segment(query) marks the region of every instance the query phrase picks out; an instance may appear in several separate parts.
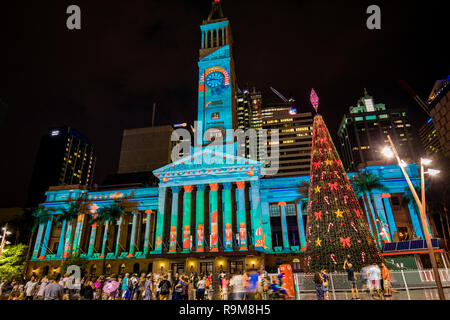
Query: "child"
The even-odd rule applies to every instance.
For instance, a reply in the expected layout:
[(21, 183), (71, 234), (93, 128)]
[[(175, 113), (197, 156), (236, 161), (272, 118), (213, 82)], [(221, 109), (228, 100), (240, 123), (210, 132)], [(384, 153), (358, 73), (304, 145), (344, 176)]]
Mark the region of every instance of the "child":
[(328, 280), (329, 277), (326, 271), (326, 269), (324, 269), (321, 271), (321, 275), (323, 280), (322, 285), (322, 289), (324, 294), (324, 298), (325, 300), (329, 300)]

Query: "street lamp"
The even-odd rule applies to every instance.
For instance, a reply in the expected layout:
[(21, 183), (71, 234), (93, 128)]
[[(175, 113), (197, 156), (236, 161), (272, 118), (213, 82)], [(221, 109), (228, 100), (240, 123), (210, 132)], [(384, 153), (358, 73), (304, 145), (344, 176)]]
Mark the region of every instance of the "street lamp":
[(7, 228), (8, 224), (6, 224), (5, 227), (2, 228), (3, 232), (2, 237), (1, 235), (0, 250), (0, 257), (1, 257), (5, 244), (10, 245), (8, 244), (12, 244), (8, 241), (6, 241), (6, 236), (11, 234), (11, 232), (7, 231)]
[[(394, 155), (398, 163), (401, 170), (407, 181), (409, 187), (419, 209), (422, 224), (428, 251), (435, 279), (436, 284), (438, 289), (439, 296), (441, 300), (445, 300), (445, 297), (441, 281), (440, 275), (438, 270), (435, 256), (433, 250), (429, 231), (425, 213), (425, 199), (424, 176), (424, 165), (427, 165), (431, 163), (430, 159), (421, 158), (420, 164), (421, 182), (421, 193), (422, 201), (420, 201), (407, 173), (404, 166), (405, 162), (399, 158), (397, 151), (392, 141), (391, 137), (387, 135), (388, 140), (392, 148), (385, 147), (382, 152), (386, 157), (391, 157)], [(428, 174), (433, 175), (438, 174), (440, 170), (428, 169)]]

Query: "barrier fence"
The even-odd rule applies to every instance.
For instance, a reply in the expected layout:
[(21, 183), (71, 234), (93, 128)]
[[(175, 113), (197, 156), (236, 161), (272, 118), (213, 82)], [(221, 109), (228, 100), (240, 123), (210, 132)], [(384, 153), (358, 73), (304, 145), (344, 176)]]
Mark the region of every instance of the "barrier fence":
[[(434, 275), (432, 269), (427, 269), (423, 270), (412, 270), (390, 271), (390, 280), (392, 292), (405, 291), (407, 299), (412, 300), (410, 291), (420, 289), (431, 289), (436, 288), (436, 284), (434, 280)], [(350, 284), (348, 281), (347, 273), (329, 273), (328, 288), (329, 288), (330, 298), (336, 300), (338, 293), (351, 292)], [(296, 290), (297, 299), (302, 300), (302, 295), (315, 293), (314, 274), (296, 273), (294, 275), (294, 282)], [(356, 273), (356, 281), (357, 287), (360, 292), (366, 292), (368, 289), (367, 282), (368, 284), (367, 274)], [(439, 271), (443, 287), (447, 287), (450, 288), (450, 269), (439, 269)]]

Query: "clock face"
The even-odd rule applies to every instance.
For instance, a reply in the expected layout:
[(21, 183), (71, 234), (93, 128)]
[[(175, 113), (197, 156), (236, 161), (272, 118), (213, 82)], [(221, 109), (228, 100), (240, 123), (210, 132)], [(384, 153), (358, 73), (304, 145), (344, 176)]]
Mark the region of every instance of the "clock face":
[(206, 77), (206, 84), (208, 87), (215, 88), (223, 85), (224, 83), (224, 76), (221, 72), (215, 71), (216, 72), (209, 73)]

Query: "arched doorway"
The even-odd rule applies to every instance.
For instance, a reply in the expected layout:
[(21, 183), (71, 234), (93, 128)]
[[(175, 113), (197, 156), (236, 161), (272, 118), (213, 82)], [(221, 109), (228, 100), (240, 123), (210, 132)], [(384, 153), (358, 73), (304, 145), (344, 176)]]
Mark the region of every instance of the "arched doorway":
[(133, 273), (135, 273), (139, 274), (140, 270), (140, 266), (139, 263), (135, 263), (133, 266)]
[(47, 264), (43, 269), (42, 274), (44, 275), (42, 276), (47, 276), (49, 273), (49, 267)]
[(153, 263), (152, 262), (148, 264), (147, 273), (152, 273), (153, 271)]
[(97, 267), (95, 264), (91, 266), (90, 270), (90, 274), (95, 275), (96, 275)]
[(111, 264), (107, 264), (105, 269), (105, 273), (106, 275), (110, 275), (111, 273)]
[(125, 264), (121, 264), (119, 267), (118, 274), (120, 275), (124, 275), (125, 273), (125, 268), (126, 268)]

